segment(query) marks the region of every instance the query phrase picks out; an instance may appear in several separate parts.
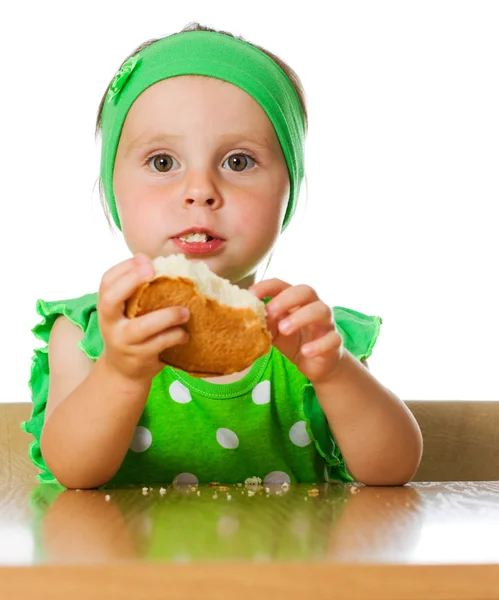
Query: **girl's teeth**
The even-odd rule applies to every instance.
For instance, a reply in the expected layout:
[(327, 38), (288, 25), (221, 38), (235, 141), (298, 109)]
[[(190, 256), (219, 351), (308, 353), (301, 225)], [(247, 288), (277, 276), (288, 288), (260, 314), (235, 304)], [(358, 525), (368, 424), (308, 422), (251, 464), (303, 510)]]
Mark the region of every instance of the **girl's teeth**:
[(192, 243), (193, 242), (207, 242), (208, 238), (207, 234), (201, 233), (192, 233), (194, 234), (189, 234), (185, 236), (179, 238), (183, 241)]

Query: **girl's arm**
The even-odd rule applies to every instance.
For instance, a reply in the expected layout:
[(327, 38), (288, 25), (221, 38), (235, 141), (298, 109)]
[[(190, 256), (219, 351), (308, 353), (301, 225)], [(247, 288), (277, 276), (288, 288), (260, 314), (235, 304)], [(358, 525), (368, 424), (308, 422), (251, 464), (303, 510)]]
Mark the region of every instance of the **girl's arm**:
[(49, 341), (49, 355), (50, 383), (45, 420), (40, 442), (41, 452), (49, 469), (61, 484), (69, 488), (94, 488), (103, 485), (113, 477), (121, 465), (133, 437), (136, 425), (143, 411), (151, 384), (128, 379), (108, 365), (103, 354), (95, 362), (89, 359), (78, 347), (84, 332), (65, 317), (60, 317), (54, 322)]
[(267, 324), (272, 336), (272, 342), (300, 371), (311, 382), (350, 472), (357, 480), (369, 485), (402, 485), (412, 479), (419, 465), (422, 453), (422, 437), (417, 422), (403, 402), (376, 380), (370, 373), (343, 345), (343, 341), (336, 328), (331, 308), (321, 300), (313, 288), (304, 284), (293, 286), (281, 280), (273, 278), (253, 285), (248, 289), (260, 299), (271, 296), (271, 300), (266, 306)]
[(47, 465), (58, 481), (67, 487), (80, 488), (99, 487), (111, 479), (120, 467), (133, 437), (136, 426), (144, 409), (153, 379), (164, 367), (158, 356), (163, 349), (189, 342), (189, 334), (181, 327), (189, 318), (189, 311), (180, 307), (167, 307), (129, 320), (124, 314), (125, 302), (140, 284), (154, 277), (154, 269), (147, 255), (137, 255), (109, 269), (102, 278), (97, 307), (98, 322), (104, 345), (104, 350), (94, 365), (78, 347), (83, 335), (80, 329), (64, 317), (57, 319), (53, 326), (49, 340), (49, 359), (50, 381), (45, 421), (40, 442), (41, 451)]
[(411, 480), (419, 465), (422, 453), (422, 436), (416, 420), (405, 404), (373, 377), (368, 370), (347, 351), (343, 349), (342, 356), (328, 381), (313, 385), (315, 392), (329, 423), (333, 435), (341, 450), (349, 471), (355, 479), (367, 485), (401, 485)]

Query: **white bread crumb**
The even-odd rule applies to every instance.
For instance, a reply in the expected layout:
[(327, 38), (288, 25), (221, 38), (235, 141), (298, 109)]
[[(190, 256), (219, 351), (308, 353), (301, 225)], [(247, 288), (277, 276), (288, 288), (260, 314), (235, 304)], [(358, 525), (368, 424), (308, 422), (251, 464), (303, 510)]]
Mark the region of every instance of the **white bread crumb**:
[(161, 276), (176, 277), (185, 277), (192, 280), (199, 292), (224, 304), (236, 308), (251, 308), (260, 318), (263, 324), (266, 324), (265, 304), (249, 291), (232, 284), (226, 279), (220, 277), (211, 271), (204, 261), (190, 261), (182, 254), (176, 254), (165, 257), (157, 257), (151, 261), (157, 277)]
[(244, 481), (245, 485), (261, 485), (262, 481), (260, 477), (252, 476), (254, 477), (249, 477)]

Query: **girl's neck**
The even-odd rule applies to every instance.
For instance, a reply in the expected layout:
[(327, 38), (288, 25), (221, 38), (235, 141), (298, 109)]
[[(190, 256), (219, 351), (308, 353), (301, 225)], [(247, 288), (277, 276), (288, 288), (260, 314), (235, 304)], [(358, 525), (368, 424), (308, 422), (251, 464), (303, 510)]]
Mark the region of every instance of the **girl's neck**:
[(240, 372), (233, 373), (229, 375), (210, 378), (201, 378), (205, 381), (209, 383), (222, 384), (227, 384), (235, 382), (243, 379), (246, 374), (250, 371), (253, 365), (251, 365), (244, 370)]
[(255, 283), (256, 273), (251, 273), (253, 274), (248, 275), (236, 283), (236, 285), (240, 288), (244, 289), (248, 289), (250, 287)]

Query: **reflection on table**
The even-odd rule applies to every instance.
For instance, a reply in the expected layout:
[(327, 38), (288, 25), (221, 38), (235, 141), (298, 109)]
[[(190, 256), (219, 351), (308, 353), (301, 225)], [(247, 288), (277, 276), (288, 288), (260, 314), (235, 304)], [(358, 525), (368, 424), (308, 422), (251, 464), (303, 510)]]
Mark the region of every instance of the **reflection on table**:
[(270, 487), (237, 485), (219, 486), (175, 486), (76, 491), (49, 484), (0, 489), (0, 564), (106, 563), (126, 560), (179, 562), (221, 561), (273, 562), (278, 561), (326, 561), (334, 563), (447, 564), (499, 563), (499, 550), (495, 542), (499, 533), (499, 482), (453, 482), (442, 484), (433, 483), (383, 488), (336, 484), (276, 486)]

